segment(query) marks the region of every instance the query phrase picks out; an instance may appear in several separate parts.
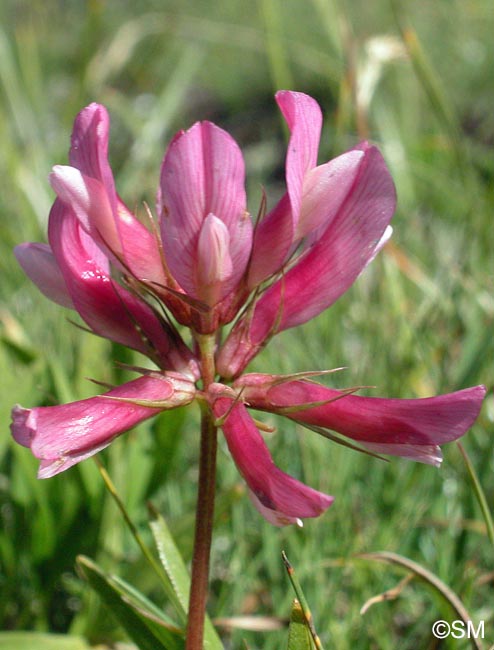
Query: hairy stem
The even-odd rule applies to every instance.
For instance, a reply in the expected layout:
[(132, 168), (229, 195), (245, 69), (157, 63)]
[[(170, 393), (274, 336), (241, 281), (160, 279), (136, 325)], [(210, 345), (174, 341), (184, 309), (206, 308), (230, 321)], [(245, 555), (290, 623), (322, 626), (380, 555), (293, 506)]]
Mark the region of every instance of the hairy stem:
[[(201, 408), (201, 439), (199, 472), (194, 544), (192, 563), (191, 582), (185, 650), (203, 650), (204, 624), (208, 591), (208, 584), (214, 510), (216, 471), (217, 431), (213, 416), (207, 404), (202, 403)], [(197, 337), (201, 352), (202, 372), (203, 383), (205, 388), (215, 380), (214, 357), (214, 337)]]

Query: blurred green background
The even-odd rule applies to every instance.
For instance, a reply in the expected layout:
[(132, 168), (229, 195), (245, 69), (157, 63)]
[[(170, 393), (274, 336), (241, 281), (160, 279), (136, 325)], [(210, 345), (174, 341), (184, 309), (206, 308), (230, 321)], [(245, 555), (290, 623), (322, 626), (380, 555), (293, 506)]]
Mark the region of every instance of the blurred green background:
[[(494, 6), (490, 0), (401, 2), (390, 0), (259, 0), (248, 5), (230, 0), (45, 1), (3, 0), (0, 4), (0, 373), (0, 629), (70, 633), (106, 647), (126, 637), (74, 571), (75, 556), (83, 552), (166, 606), (90, 460), (49, 481), (36, 480), (36, 462), (27, 450), (11, 444), (8, 427), (10, 407), (17, 402), (29, 406), (77, 400), (99, 391), (86, 377), (116, 383), (125, 377), (113, 361), (139, 362), (136, 356), (82, 332), (69, 323), (63, 309), (48, 303), (21, 273), (11, 251), (21, 241), (45, 241), (46, 222), (53, 195), (46, 178), (53, 164), (65, 164), (72, 122), (78, 110), (93, 100), (107, 105), (112, 119), (110, 155), (120, 194), (130, 207), (154, 202), (161, 158), (172, 133), (199, 119), (211, 119), (235, 136), (246, 157), (250, 212), (256, 213), (264, 185), (271, 207), (282, 191), (286, 134), (272, 95), (279, 87), (309, 92), (321, 103), (325, 118), (320, 157), (321, 163), (367, 137), (380, 146), (395, 178), (399, 199), (392, 242), (336, 306), (311, 323), (277, 337), (250, 368), (277, 373), (345, 366), (347, 370), (331, 377), (332, 386), (373, 385), (375, 395), (416, 398), (484, 382), (491, 390), (479, 420), (463, 441), (490, 507), (494, 496), (493, 458), (494, 308), (493, 266), (494, 86)], [(271, 528), (252, 508), (223, 442), (219, 459), (219, 491), (212, 564), (211, 616), (224, 618), (241, 614), (288, 617), (292, 595), (279, 554), (285, 548), (305, 589), (321, 638), (332, 648), (437, 648), (430, 625), (437, 618), (455, 618), (446, 605), (425, 585), (414, 579), (395, 601), (375, 605), (363, 616), (358, 612), (367, 599), (396, 585), (405, 572), (354, 558), (355, 554), (379, 550), (395, 551), (427, 567), (460, 595), (475, 621), (485, 620), (486, 639), (494, 642), (493, 548), (463, 459), (455, 443), (446, 447), (441, 470), (393, 459), (389, 464), (339, 447), (291, 424), (268, 418), (280, 427), (268, 441), (279, 466), (313, 486), (336, 496), (335, 504), (322, 519), (307, 522), (302, 530)], [(198, 417), (179, 411), (162, 416), (123, 437), (101, 456), (142, 534), (149, 540), (145, 502), (150, 499), (167, 520), (186, 559), (190, 559), (198, 452)], [(236, 629), (224, 632), (229, 648), (285, 648), (286, 631), (255, 632)], [(467, 648), (467, 642), (444, 640), (440, 648)]]

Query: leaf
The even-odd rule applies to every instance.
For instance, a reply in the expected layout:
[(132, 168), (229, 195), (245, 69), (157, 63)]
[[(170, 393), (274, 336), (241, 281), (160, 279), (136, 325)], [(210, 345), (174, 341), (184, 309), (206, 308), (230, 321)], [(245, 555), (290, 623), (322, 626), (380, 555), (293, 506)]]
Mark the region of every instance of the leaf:
[(186, 624), (186, 617), (184, 609), (178, 598), (174, 588), (168, 576), (145, 543), (130, 516), (125, 505), (120, 497), (110, 476), (97, 457), (93, 457), (104, 481), (105, 485), (115, 502), (121, 513), (128, 528), (142, 552), (144, 557), (155, 572), (160, 581), (163, 588), (179, 616), (181, 623)]
[[(165, 521), (163, 517), (150, 506), (150, 511), (152, 519), (150, 525), (157, 547), (160, 559), (164, 569), (172, 585), (178, 600), (183, 610), (184, 615), (186, 615), (188, 608), (190, 585), (190, 578), (184, 562)], [(204, 647), (208, 650), (223, 650), (223, 646), (220, 639), (209, 618), (206, 616), (204, 632)]]
[(90, 650), (90, 646), (83, 638), (58, 634), (52, 634), (33, 632), (0, 632), (0, 650), (32, 650), (36, 647), (36, 650)]
[(491, 511), (484, 491), (481, 484), (474, 467), (462, 443), (457, 440), (456, 444), (463, 458), (476, 496), (483, 515), (489, 540), (494, 546), (494, 524)]
[(289, 578), (298, 600), (297, 602), (299, 607), (307, 629), (317, 650), (323, 650), (323, 647), (314, 625), (313, 617), (301, 585), (290, 562), (285, 552), (282, 550), (282, 558)]
[(290, 619), (287, 650), (313, 650), (312, 638), (308, 627), (306, 623), (304, 614), (301, 606), (298, 600), (294, 599), (292, 606), (291, 618)]
[(122, 580), (106, 574), (87, 557), (79, 556), (77, 560), (77, 565), (82, 575), (97, 593), (113, 614), (133, 642), (142, 650), (184, 650), (184, 632), (172, 623), (153, 605), (141, 594)]
[(189, 575), (182, 558), (175, 544), (165, 520), (154, 509), (151, 513), (153, 518), (150, 524), (162, 565), (173, 587), (181, 606), (185, 612), (187, 611), (189, 595), (190, 583)]

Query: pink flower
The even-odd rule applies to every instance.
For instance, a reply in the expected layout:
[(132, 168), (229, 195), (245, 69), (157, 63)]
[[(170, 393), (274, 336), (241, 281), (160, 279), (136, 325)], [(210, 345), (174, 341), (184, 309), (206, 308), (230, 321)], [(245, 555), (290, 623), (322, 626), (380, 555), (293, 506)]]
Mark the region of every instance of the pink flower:
[(154, 373), (150, 373), (99, 396), (64, 405), (25, 409), (19, 406), (14, 407), (12, 414), (13, 419), (12, 432), (15, 439), (19, 444), (30, 448), (35, 457), (41, 460), (38, 478), (48, 478), (93, 455), (108, 446), (113, 439), (130, 428), (162, 411), (190, 403), (194, 398), (196, 392), (193, 380), (176, 373)]
[[(393, 181), (379, 150), (365, 142), (343, 155), (323, 165), (315, 166), (320, 130), (320, 111), (313, 99), (297, 93), (279, 92), (276, 97), (292, 132), (286, 162), (287, 193), (261, 223), (256, 232), (248, 281), (251, 288), (267, 277), (276, 273), (280, 275), (259, 298), (253, 307), (236, 324), (218, 356), (217, 366), (221, 376), (230, 378), (237, 376), (274, 334), (308, 321), (330, 306), (349, 288), (391, 235), (390, 221), (395, 209), (396, 199)], [(278, 229), (283, 233), (279, 240), (276, 235)]]
[(234, 383), (235, 389), (240, 389), (243, 400), (252, 408), (283, 414), (299, 423), (313, 427), (324, 436), (326, 430), (332, 430), (356, 441), (363, 447), (377, 453), (399, 456), (439, 466), (443, 457), (438, 445), (458, 439), (470, 428), (477, 418), (485, 393), (484, 386), (479, 386), (430, 398), (414, 399), (388, 399), (372, 397), (363, 397), (327, 388), (312, 381), (258, 374), (245, 374)]
[[(486, 390), (481, 386), (428, 399), (404, 400), (361, 397), (322, 386), (301, 377), (242, 374), (248, 364), (277, 333), (308, 321), (333, 304), (353, 283), (389, 238), (396, 200), (393, 182), (379, 149), (364, 142), (328, 163), (316, 164), (322, 120), (318, 103), (303, 93), (280, 91), (275, 97), (291, 132), (286, 159), (286, 193), (255, 227), (248, 211), (244, 183), (244, 163), (239, 147), (227, 132), (208, 122), (200, 122), (174, 136), (163, 159), (157, 198), (157, 222), (149, 212), (144, 223), (132, 213), (117, 194), (108, 158), (109, 117), (104, 107), (92, 103), (76, 117), (67, 166), (55, 166), (49, 180), (57, 196), (49, 217), (48, 244), (26, 243), (16, 247), (16, 257), (28, 276), (48, 298), (78, 313), (91, 332), (126, 346), (150, 358), (157, 369), (100, 396), (65, 405), (13, 410), (12, 436), (41, 460), (39, 476), (46, 479), (105, 448), (121, 432), (161, 411), (199, 400), (207, 417), (223, 430), (231, 455), (248, 487), (253, 504), (275, 526), (301, 522), (302, 518), (318, 516), (331, 505), (333, 498), (307, 486), (277, 468), (248, 408), (284, 415), (332, 439), (336, 432), (373, 451), (439, 465), (441, 457), (438, 445), (461, 437), (476, 419)], [(231, 331), (221, 345), (221, 328), (234, 320)], [(181, 335), (187, 327), (191, 333), (188, 343)]]
[(170, 144), (163, 160), (157, 203), (157, 207), (160, 218), (162, 243), (168, 268), (174, 278), (188, 295), (211, 306), (216, 305), (229, 295), (239, 284), (245, 272), (251, 251), (252, 233), (252, 222), (246, 208), (246, 200), (244, 184), (244, 162), (237, 144), (226, 132), (209, 122), (196, 123), (188, 132), (178, 133)]
[(306, 486), (280, 470), (275, 466), (268, 449), (254, 422), (243, 403), (235, 401), (236, 396), (230, 389), (220, 384), (211, 384), (208, 396), (215, 416), (224, 419), (222, 426), (230, 452), (241, 474), (247, 483), (253, 503), (268, 521), (276, 525), (285, 525), (291, 523), (301, 524), (300, 519), (318, 516), (331, 505), (333, 498)]

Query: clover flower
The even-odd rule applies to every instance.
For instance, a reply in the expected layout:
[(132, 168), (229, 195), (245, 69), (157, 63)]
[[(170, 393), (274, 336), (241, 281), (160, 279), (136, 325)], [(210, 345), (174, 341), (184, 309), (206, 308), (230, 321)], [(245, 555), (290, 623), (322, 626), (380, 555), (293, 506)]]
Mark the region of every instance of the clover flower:
[[(334, 499), (305, 485), (276, 467), (249, 408), (283, 415), (333, 439), (343, 435), (374, 453), (395, 455), (436, 465), (442, 461), (439, 445), (461, 437), (476, 420), (486, 390), (481, 386), (426, 399), (390, 399), (356, 396), (353, 390), (334, 390), (313, 382), (312, 372), (289, 376), (243, 373), (249, 363), (277, 333), (310, 320), (332, 305), (353, 283), (389, 238), (396, 200), (393, 182), (379, 149), (365, 142), (322, 165), (316, 165), (322, 119), (318, 103), (303, 93), (280, 91), (275, 97), (291, 132), (286, 161), (286, 191), (278, 203), (255, 223), (247, 210), (242, 153), (230, 135), (210, 122), (200, 122), (173, 137), (162, 164), (157, 201), (157, 220), (149, 213), (145, 226), (118, 197), (108, 159), (109, 117), (103, 105), (91, 104), (76, 117), (67, 166), (55, 166), (49, 180), (57, 195), (49, 217), (48, 244), (26, 243), (16, 247), (16, 257), (27, 275), (47, 297), (65, 307), (76, 310), (91, 331), (146, 355), (156, 366), (156, 370), (141, 370), (141, 376), (100, 396), (64, 405), (13, 409), (12, 436), (41, 460), (39, 478), (51, 477), (103, 449), (120, 433), (161, 411), (197, 401), (213, 429), (221, 427), (232, 456), (260, 513), (275, 526), (301, 522), (303, 518), (319, 516)], [(222, 342), (221, 329), (233, 321), (229, 334)], [(191, 336), (187, 343), (181, 336), (188, 328)]]

